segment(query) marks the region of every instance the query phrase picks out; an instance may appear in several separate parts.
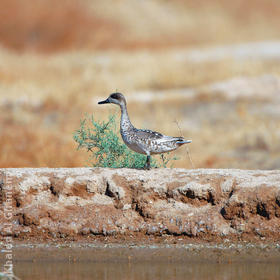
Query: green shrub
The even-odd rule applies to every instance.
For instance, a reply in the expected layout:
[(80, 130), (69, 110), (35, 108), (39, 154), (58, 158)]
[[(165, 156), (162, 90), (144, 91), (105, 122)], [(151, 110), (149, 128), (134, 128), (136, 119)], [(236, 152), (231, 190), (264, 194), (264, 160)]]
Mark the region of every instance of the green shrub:
[[(78, 144), (78, 149), (86, 149), (91, 154), (88, 160), (89, 165), (96, 167), (125, 168), (134, 168), (139, 169), (144, 168), (146, 161), (146, 155), (139, 154), (132, 151), (123, 143), (117, 135), (118, 131), (115, 118), (114, 116), (110, 116), (108, 121), (96, 121), (93, 116), (86, 116), (80, 123), (80, 128), (74, 132), (74, 139)], [(151, 167), (157, 168), (160, 167), (166, 167), (170, 160), (177, 160), (176, 156), (171, 158), (162, 154), (159, 161), (151, 157)]]

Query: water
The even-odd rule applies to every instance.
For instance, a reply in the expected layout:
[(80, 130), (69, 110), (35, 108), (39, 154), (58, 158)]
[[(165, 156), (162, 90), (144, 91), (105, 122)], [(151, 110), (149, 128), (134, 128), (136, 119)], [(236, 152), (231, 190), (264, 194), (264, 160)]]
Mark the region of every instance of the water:
[[(40, 245), (23, 245), (13, 249), (14, 274), (22, 280), (64, 280), (69, 279), (128, 280), (177, 280), (181, 279), (196, 280), (246, 280), (280, 280), (280, 245), (256, 245), (252, 244), (238, 245), (229, 244), (227, 247), (223, 245), (194, 245), (190, 244), (184, 245), (129, 245), (125, 244), (113, 245), (103, 244), (99, 245), (89, 244), (78, 244), (74, 243), (69, 245), (46, 244)], [(3, 253), (0, 257), (1, 264), (5, 260)]]
[(248, 280), (252, 279), (257, 280), (280, 280), (280, 264), (258, 263), (222, 264), (216, 264), (210, 263), (206, 264), (188, 263), (141, 262), (139, 263), (112, 263), (80, 262), (76, 263), (60, 262), (36, 263), (20, 262), (15, 265), (15, 273), (20, 279), (47, 280), (64, 280), (69, 279), (78, 280), (82, 279), (86, 280), (89, 279), (108, 280), (112, 279), (117, 280), (169, 280), (173, 279), (204, 280), (228, 280), (232, 279), (237, 280)]

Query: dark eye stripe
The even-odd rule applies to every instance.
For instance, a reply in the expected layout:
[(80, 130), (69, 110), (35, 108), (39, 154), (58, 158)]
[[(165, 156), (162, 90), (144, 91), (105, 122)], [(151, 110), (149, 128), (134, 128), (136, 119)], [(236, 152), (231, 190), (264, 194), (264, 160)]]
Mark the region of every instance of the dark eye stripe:
[(111, 94), (111, 98), (116, 99), (120, 98), (119, 97), (118, 94), (114, 93), (115, 94)]

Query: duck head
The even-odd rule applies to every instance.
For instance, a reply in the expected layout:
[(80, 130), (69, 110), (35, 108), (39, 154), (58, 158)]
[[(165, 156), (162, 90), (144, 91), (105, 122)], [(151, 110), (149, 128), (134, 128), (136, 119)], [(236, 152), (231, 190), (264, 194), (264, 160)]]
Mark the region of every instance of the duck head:
[(124, 98), (123, 94), (116, 92), (117, 93), (112, 93), (106, 100), (98, 102), (98, 104), (102, 104), (111, 103), (116, 104), (120, 106), (125, 105), (126, 103), (125, 96)]

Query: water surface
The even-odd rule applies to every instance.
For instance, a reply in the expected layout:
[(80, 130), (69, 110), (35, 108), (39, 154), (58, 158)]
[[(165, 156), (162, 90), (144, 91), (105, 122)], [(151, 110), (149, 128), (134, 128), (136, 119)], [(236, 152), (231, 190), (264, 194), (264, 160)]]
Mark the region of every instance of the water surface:
[[(280, 280), (280, 244), (265, 245), (245, 244), (230, 244), (226, 245), (208, 244), (181, 244), (177, 245), (163, 244), (138, 245), (132, 244), (82, 244), (73, 243), (60, 245), (55, 244), (23, 245), (13, 249), (14, 274), (21, 279), (46, 280), (90, 279), (107, 280), (113, 279), (118, 280), (177, 280), (181, 279), (198, 280), (223, 280), (236, 279), (273, 280)], [(2, 254), (1, 263), (4, 260)]]
[(90, 279), (107, 280), (111, 279), (118, 280), (168, 280), (175, 279), (204, 280), (225, 280), (230, 279), (247, 280), (251, 279), (258, 280), (280, 280), (280, 264), (258, 263), (220, 264), (206, 263), (201, 264), (195, 263), (141, 262), (139, 263), (113, 263), (107, 262), (103, 263), (83, 262), (74, 263), (62, 262), (54, 262), (46, 263), (31, 263), (21, 262), (16, 264), (15, 273), (22, 279), (47, 280), (86, 279)]

